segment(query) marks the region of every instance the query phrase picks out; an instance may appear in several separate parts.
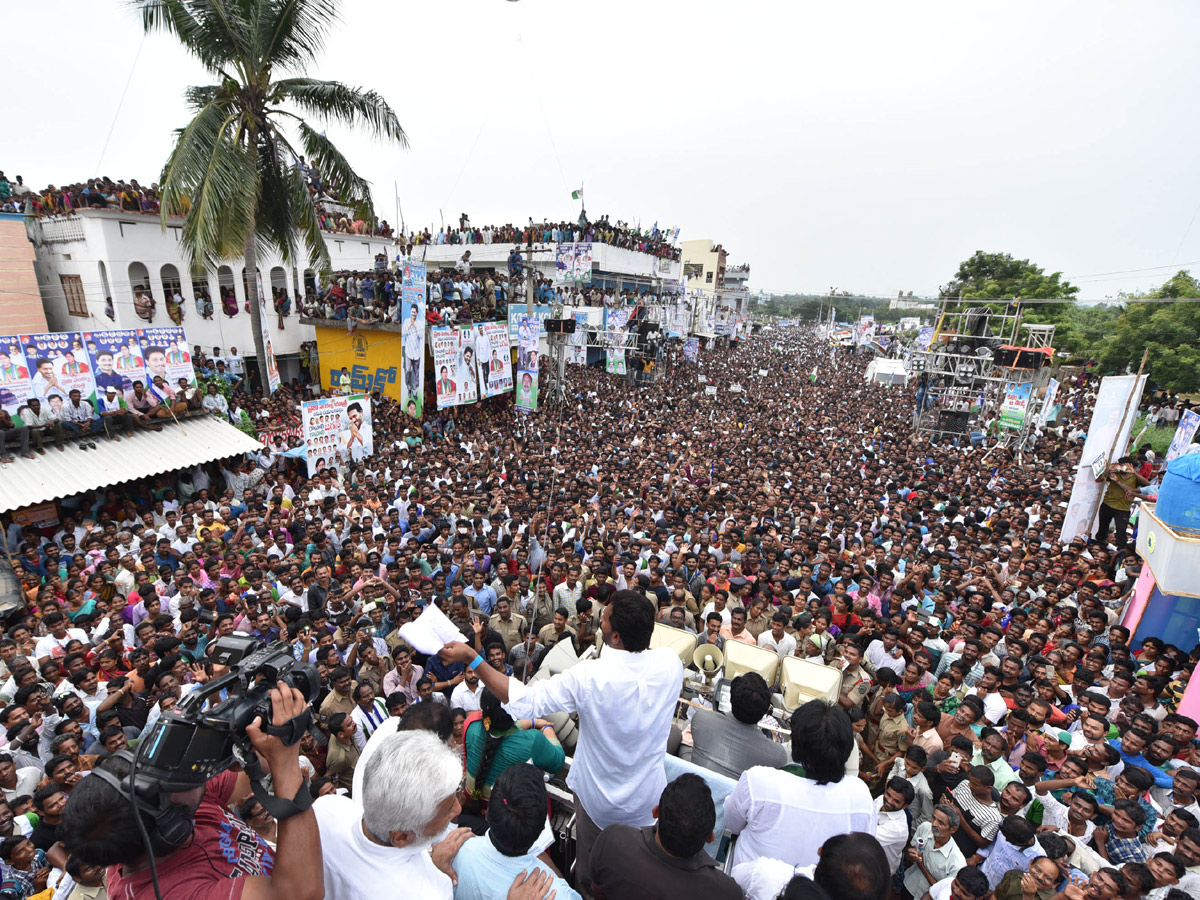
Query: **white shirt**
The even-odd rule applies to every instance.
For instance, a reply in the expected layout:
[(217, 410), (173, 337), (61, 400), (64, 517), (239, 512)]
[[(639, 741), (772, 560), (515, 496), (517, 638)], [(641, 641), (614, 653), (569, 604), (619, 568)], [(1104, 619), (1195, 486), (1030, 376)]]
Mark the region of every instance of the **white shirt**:
[(794, 866), (777, 859), (767, 858), (760, 858), (750, 862), (738, 864), (732, 868), (731, 875), (743, 892), (748, 900), (776, 900), (795, 876), (802, 875), (811, 878), (815, 870), (815, 866)]
[(580, 732), (568, 783), (594, 823), (601, 829), (615, 823), (639, 827), (654, 823), (652, 811), (666, 785), (663, 757), (683, 679), (683, 668), (679, 656), (665, 647), (634, 653), (606, 646), (597, 659), (585, 661), (547, 680), (526, 685), (509, 678), (509, 702), (504, 707), (515, 719), (543, 717), (552, 712), (579, 713)]
[(452, 900), (453, 890), (450, 878), (435, 867), (428, 846), (418, 849), (398, 848), (377, 844), (367, 838), (362, 829), (362, 809), (353, 799), (332, 793), (312, 803), (320, 834), (326, 900), (358, 900), (363, 897), (384, 897), (396, 895), (398, 885), (403, 885), (407, 895), (430, 900)]
[[(923, 843), (923, 859), (925, 866), (933, 877), (939, 881), (946, 878), (952, 878), (966, 863), (965, 857), (952, 838), (939, 848), (935, 846), (931, 823), (926, 822), (916, 828), (910, 846), (917, 848), (919, 843)], [(910, 865), (905, 872), (904, 885), (914, 897), (919, 897), (932, 886), (917, 865)]]
[(464, 680), (453, 689), (450, 699), (450, 709), (460, 708), (468, 712), (480, 710), (480, 700), (482, 692), (482, 685), (477, 683), (476, 688), (473, 692)]
[(986, 694), (981, 698), (984, 706), (984, 717), (988, 723), (994, 725), (1000, 722), (1008, 712), (1007, 706), (999, 691), (995, 691)]
[(68, 628), (66, 636), (61, 639), (55, 638), (52, 634), (44, 636), (36, 642), (34, 654), (37, 658), (50, 657), (57, 660), (65, 656), (65, 647), (73, 640), (80, 640), (86, 648), (91, 645), (86, 632), (78, 628)]
[(871, 642), (864, 655), (877, 672), (881, 668), (889, 668), (901, 676), (904, 672), (906, 661), (902, 653), (897, 657), (887, 651), (881, 639)]
[(821, 785), (783, 770), (755, 766), (743, 773), (724, 803), (726, 828), (740, 835), (734, 850), (733, 865), (770, 856), (793, 865), (815, 865), (818, 860), (818, 849), (828, 837), (855, 831), (876, 834), (875, 808), (867, 785), (859, 778), (846, 776), (840, 782)]
[(899, 867), (901, 856), (907, 842), (909, 832), (907, 816), (903, 810), (890, 812), (882, 810), (884, 796), (880, 795), (874, 802), (877, 819), (876, 836), (884, 851), (890, 873), (895, 873)]
[(772, 631), (768, 629), (760, 634), (757, 643), (758, 647), (776, 651), (781, 660), (793, 655), (797, 646), (795, 638), (786, 632), (780, 639), (776, 640), (773, 635)]

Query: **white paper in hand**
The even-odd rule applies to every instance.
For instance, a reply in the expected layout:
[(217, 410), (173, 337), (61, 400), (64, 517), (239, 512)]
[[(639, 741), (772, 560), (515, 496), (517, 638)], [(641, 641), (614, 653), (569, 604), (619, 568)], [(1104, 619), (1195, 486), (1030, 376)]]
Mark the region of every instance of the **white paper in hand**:
[(413, 621), (402, 625), (399, 631), (402, 638), (417, 651), (424, 654), (436, 654), (448, 643), (454, 641), (463, 641), (463, 635), (435, 605), (430, 603), (419, 617)]

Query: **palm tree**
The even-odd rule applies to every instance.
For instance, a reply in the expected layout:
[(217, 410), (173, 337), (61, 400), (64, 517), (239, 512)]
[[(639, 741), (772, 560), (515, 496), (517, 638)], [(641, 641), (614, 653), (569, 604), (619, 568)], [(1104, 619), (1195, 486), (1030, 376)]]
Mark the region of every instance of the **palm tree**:
[(298, 258), (297, 239), (302, 243), (310, 266), (328, 269), (329, 256), (290, 135), (297, 141), (307, 159), (361, 219), (373, 221), (370, 188), (332, 141), (309, 125), (300, 114), (366, 129), (372, 136), (407, 146), (407, 138), (392, 109), (377, 92), (304, 76), (305, 65), (314, 62), (330, 26), (338, 17), (338, 0), (130, 0), (141, 14), (145, 32), (163, 31), (174, 35), (212, 74), (217, 84), (188, 87), (185, 95), (195, 117), (176, 133), (175, 145), (160, 177), (163, 227), (170, 216), (186, 216), (181, 238), (186, 253), (210, 267), (220, 260), (243, 256), (255, 347), (264, 395), (269, 395), (261, 310), (257, 287), (257, 252), (272, 244), (289, 264)]

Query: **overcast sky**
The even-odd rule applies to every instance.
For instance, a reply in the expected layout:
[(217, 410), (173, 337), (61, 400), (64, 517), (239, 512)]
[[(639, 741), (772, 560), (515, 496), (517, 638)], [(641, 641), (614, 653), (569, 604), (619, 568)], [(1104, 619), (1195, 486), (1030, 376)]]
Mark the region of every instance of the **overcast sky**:
[[(395, 223), (394, 181), (409, 229), (468, 213), (476, 224), (578, 215), (569, 191), (583, 184), (589, 214), (682, 228), (682, 239), (712, 238), (751, 267), (751, 287), (776, 290), (933, 293), (975, 249), (1011, 252), (1075, 279), (1088, 299), (1156, 285), (1185, 263), (1200, 263), (1200, 188), (1200, 117), (1194, 114), (1200, 79), (1194, 49), (1200, 6), (1189, 2), (718, 3), (705, 0), (612, 0), (594, 5), (562, 0), (445, 0), (423, 3), (346, 0), (323, 57), (309, 74), (377, 89), (393, 105), (412, 142), (407, 152), (331, 125), (328, 131), (373, 186), (378, 213)], [(210, 79), (168, 36), (142, 37), (139, 19), (119, 0), (50, 0), (6, 8), (6, 53), (5, 124), (0, 140), (0, 169), (37, 187), (95, 176), (156, 181), (172, 142), (171, 129), (187, 122), (182, 89)]]

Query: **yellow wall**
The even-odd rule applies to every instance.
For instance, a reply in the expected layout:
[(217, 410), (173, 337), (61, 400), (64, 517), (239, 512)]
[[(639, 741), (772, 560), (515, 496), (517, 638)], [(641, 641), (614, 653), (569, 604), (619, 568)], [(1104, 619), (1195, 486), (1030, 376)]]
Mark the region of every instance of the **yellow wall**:
[(331, 375), (343, 367), (348, 368), (352, 380), (350, 390), (367, 392), (376, 390), (402, 403), (402, 336), (399, 330), (389, 331), (361, 329), (349, 334), (344, 328), (315, 327), (318, 348), (320, 384), (325, 388), (332, 384)]

